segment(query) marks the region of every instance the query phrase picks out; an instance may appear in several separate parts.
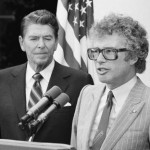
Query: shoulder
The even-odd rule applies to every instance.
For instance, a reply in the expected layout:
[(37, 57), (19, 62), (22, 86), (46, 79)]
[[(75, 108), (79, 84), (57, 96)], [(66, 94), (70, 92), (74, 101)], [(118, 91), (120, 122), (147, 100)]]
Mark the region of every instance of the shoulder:
[(88, 85), (84, 86), (84, 88), (82, 90), (83, 93), (95, 93), (96, 91), (100, 92), (101, 91), (105, 88), (105, 84), (101, 83), (93, 85)]
[(105, 87), (106, 86), (102, 83), (95, 85), (85, 85), (82, 89), (79, 96), (77, 104), (78, 109), (82, 107), (86, 108), (85, 107), (85, 106), (90, 105), (94, 102), (94, 103), (99, 101), (100, 98), (104, 91)]
[(55, 61), (57, 66), (59, 66), (59, 67), (64, 69), (70, 72), (80, 73), (83, 74), (81, 73), (85, 74), (86, 73), (81, 70), (79, 70), (69, 67), (70, 66), (65, 66)]
[(105, 84), (101, 83), (93, 85), (91, 85), (89, 84), (84, 86), (81, 91), (80, 94), (81, 99), (83, 97), (89, 98), (92, 97), (98, 99), (96, 98), (100, 98), (99, 97), (103, 92), (105, 88)]
[(137, 77), (137, 81), (135, 85), (135, 89), (136, 87), (139, 91), (144, 92), (149, 92), (150, 95), (150, 87), (149, 87), (146, 85), (145, 84), (139, 77)]
[(6, 68), (0, 70), (0, 76), (6, 75), (10, 73), (13, 73), (23, 71), (21, 70), (26, 68), (26, 63), (23, 64), (19, 65)]
[(81, 70), (79, 70), (66, 66), (62, 65), (55, 61), (56, 66), (57, 70), (59, 70), (65, 74), (70, 74), (74, 76), (82, 76), (80, 77), (85, 76), (83, 77), (88, 76), (89, 76), (89, 74)]
[(150, 87), (149, 87), (143, 83), (143, 81), (139, 78), (138, 78), (136, 83), (132, 91), (132, 94), (136, 96), (133, 97), (137, 96), (136, 97), (141, 99), (141, 101), (145, 102), (150, 104)]

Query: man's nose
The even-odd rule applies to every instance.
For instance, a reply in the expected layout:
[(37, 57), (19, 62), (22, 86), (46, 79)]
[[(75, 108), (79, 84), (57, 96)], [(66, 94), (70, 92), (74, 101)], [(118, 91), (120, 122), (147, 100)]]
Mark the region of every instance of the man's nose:
[(102, 52), (101, 52), (98, 57), (96, 61), (99, 62), (105, 62), (106, 60), (103, 55)]
[(46, 46), (45, 45), (44, 41), (41, 37), (38, 42), (38, 47), (42, 48), (42, 47)]

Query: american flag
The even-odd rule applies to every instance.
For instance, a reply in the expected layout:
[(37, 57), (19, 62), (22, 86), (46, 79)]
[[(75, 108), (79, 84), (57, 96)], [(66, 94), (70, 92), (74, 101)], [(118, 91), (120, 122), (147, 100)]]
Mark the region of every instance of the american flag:
[(94, 21), (93, 0), (58, 0), (57, 9), (56, 15), (60, 26), (59, 33), (59, 42), (58, 47), (54, 55), (54, 58), (59, 62), (64, 65), (69, 66), (73, 68), (82, 70), (91, 74), (93, 78), (93, 79), (97, 76), (95, 72), (95, 67), (93, 63), (93, 61), (90, 61), (87, 56), (88, 40), (88, 31), (90, 27), (91, 27)]

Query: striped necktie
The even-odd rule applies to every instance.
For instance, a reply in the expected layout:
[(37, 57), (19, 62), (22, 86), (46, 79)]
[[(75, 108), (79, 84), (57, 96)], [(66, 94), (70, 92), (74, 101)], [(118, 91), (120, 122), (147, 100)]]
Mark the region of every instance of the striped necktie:
[(113, 103), (112, 98), (114, 97), (112, 91), (109, 91), (107, 98), (106, 105), (104, 108), (101, 118), (98, 128), (98, 132), (95, 137), (92, 148), (92, 150), (100, 150), (101, 146), (103, 142), (106, 137), (107, 129), (109, 121), (109, 118)]
[(28, 109), (29, 109), (33, 106), (41, 99), (43, 94), (42, 93), (41, 85), (40, 82), (43, 78), (41, 74), (39, 73), (35, 73), (32, 77), (35, 81), (31, 90), (30, 97), (29, 98)]

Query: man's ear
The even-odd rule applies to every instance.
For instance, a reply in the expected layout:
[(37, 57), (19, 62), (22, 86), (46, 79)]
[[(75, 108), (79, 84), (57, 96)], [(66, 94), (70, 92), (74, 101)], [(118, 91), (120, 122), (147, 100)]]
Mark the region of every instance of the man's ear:
[(23, 41), (23, 40), (22, 36), (19, 36), (18, 38), (20, 46), (23, 52), (24, 51), (25, 51), (23, 44), (24, 46)]
[(138, 57), (136, 55), (134, 58), (130, 59), (130, 64), (133, 65), (138, 61)]

